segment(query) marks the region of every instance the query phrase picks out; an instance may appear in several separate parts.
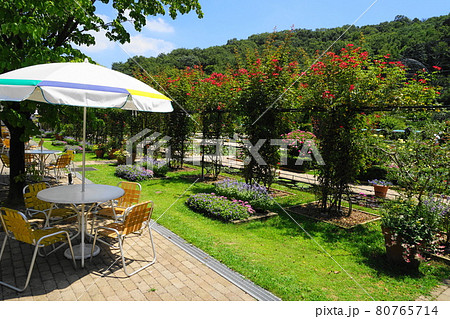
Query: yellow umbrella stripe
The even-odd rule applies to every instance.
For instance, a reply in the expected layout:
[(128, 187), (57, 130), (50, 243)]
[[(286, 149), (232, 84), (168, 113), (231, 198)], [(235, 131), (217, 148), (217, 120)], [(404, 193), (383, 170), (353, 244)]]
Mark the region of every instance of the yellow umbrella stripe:
[(171, 99), (162, 94), (158, 93), (154, 93), (142, 91), (127, 89), (128, 90), (130, 94), (135, 95), (143, 96), (153, 98), (167, 100), (171, 101)]

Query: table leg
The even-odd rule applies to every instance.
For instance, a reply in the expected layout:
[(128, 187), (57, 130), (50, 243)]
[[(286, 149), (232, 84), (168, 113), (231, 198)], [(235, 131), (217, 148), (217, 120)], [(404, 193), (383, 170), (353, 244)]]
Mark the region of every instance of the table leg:
[(45, 171), (45, 158), (44, 154), (40, 154), (40, 164), (41, 176), (44, 177)]
[[(89, 235), (86, 231), (86, 214), (88, 214), (94, 206), (94, 204), (86, 211), (85, 204), (82, 204), (80, 214), (80, 229), (81, 243), (77, 245), (73, 246), (74, 255), (76, 260), (81, 259), (81, 267), (84, 268), (85, 260), (86, 258), (90, 258), (92, 249), (92, 244), (85, 244), (85, 235)], [(95, 256), (100, 253), (100, 247), (95, 245), (94, 250), (92, 255)], [(67, 249), (64, 254), (66, 258), (71, 259), (71, 252)]]
[(81, 211), (81, 267), (84, 268), (85, 246), (85, 242), (84, 244), (85, 236), (85, 204), (82, 204)]

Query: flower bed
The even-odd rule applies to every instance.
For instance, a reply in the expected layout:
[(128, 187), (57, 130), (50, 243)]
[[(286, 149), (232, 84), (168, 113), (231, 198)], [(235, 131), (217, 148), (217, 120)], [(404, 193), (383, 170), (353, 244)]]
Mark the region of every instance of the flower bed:
[(270, 208), (273, 204), (273, 200), (269, 194), (269, 192), (266, 187), (256, 184), (251, 185), (244, 182), (241, 182), (229, 179), (225, 179), (225, 180), (215, 183), (215, 192), (220, 195), (235, 199), (249, 202), (252, 206), (257, 209), (266, 210)]
[(63, 139), (66, 143), (67, 141), (67, 144), (72, 145), (78, 145), (78, 143), (76, 139), (77, 138), (75, 138), (71, 136), (64, 136)]
[(77, 145), (65, 145), (64, 148), (64, 152), (67, 152), (68, 150), (72, 150), (76, 152), (82, 152), (82, 147)]
[(144, 168), (140, 166), (134, 165), (118, 165), (115, 172), (115, 175), (130, 181), (141, 181), (145, 180), (150, 179), (154, 176), (153, 171)]
[(63, 146), (67, 145), (67, 142), (65, 141), (59, 140), (55, 140), (50, 143), (54, 146)]
[(195, 194), (189, 197), (186, 203), (190, 208), (197, 212), (207, 216), (219, 219), (224, 221), (241, 220), (248, 218), (255, 213), (255, 211), (248, 202), (246, 202), (239, 200), (230, 200), (224, 196), (218, 196), (214, 194), (198, 193), (200, 194)]
[(150, 169), (154, 172), (155, 177), (165, 177), (167, 173), (169, 170), (169, 168), (166, 161), (164, 160), (157, 160), (149, 157), (145, 157), (141, 160), (140, 165), (145, 168)]

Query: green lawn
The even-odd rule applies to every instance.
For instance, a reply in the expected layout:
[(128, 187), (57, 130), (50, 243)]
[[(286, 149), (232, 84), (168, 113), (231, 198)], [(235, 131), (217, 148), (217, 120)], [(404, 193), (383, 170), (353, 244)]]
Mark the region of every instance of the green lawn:
[[(53, 139), (44, 139), (44, 142), (43, 147), (50, 150), (56, 150), (63, 151), (64, 147), (60, 146), (53, 146), (51, 142), (55, 140)], [(100, 161), (101, 159), (96, 158), (95, 153), (93, 152), (87, 152), (85, 153), (86, 159), (86, 161)], [(82, 160), (82, 152), (80, 152), (75, 154), (74, 161), (77, 162), (81, 162)], [(39, 142), (40, 139), (35, 139), (36, 142)]]
[[(186, 174), (191, 175), (196, 172), (170, 172), (167, 179), (155, 179), (143, 182), (143, 200), (152, 199), (155, 203), (155, 211), (153, 218), (189, 242), (200, 248), (259, 285), (267, 289), (284, 300), (372, 300), (415, 300), (418, 296), (429, 294), (430, 290), (438, 284), (441, 279), (450, 277), (450, 267), (436, 262), (422, 263), (419, 276), (405, 275), (397, 272), (385, 263), (384, 254), (384, 245), (379, 223), (371, 223), (352, 230), (344, 230), (329, 224), (314, 221), (294, 215), (295, 222), (279, 207), (274, 208), (280, 215), (264, 222), (254, 222), (236, 225), (213, 220), (191, 211), (184, 203), (190, 194), (198, 192), (209, 192), (213, 190), (213, 185), (199, 182), (195, 183), (181, 177)], [(87, 171), (87, 178), (94, 182), (115, 185), (120, 179), (114, 176), (115, 167), (111, 165), (96, 165), (99, 171)], [(277, 200), (281, 206), (289, 206), (314, 200), (314, 195), (276, 185), (277, 188), (290, 191), (296, 195), (283, 198)]]

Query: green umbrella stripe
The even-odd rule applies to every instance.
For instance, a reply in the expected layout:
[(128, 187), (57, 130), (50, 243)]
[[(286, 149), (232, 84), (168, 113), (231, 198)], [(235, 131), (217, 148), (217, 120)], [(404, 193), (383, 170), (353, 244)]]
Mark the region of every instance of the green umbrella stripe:
[(34, 86), (38, 85), (41, 81), (42, 80), (37, 80), (19, 79), (0, 79), (0, 85), (8, 85), (27, 86)]

